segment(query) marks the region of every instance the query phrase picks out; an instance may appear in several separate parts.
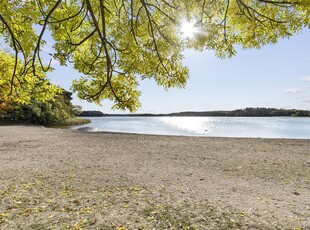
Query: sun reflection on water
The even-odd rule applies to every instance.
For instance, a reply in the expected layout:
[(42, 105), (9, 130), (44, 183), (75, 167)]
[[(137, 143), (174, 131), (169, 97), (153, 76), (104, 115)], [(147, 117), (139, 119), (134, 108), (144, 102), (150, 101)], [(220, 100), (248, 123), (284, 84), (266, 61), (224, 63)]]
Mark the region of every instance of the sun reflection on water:
[(195, 117), (195, 119), (189, 119), (189, 117), (161, 117), (163, 118), (158, 118), (165, 124), (173, 128), (188, 132), (192, 134), (203, 134), (211, 130), (213, 126), (213, 124), (212, 119), (205, 117)]

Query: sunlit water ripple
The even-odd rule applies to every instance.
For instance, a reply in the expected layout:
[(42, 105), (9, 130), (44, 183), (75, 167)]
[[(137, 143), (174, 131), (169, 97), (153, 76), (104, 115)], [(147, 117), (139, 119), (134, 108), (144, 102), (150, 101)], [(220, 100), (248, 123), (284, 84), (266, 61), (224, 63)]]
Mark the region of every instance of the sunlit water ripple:
[(165, 135), (198, 136), (231, 137), (250, 137), (273, 138), (287, 138), (310, 139), (310, 118), (271, 117), (95, 117), (89, 118), (92, 123), (84, 125), (71, 127), (74, 129), (78, 129), (84, 127), (89, 127), (96, 131), (118, 132), (131, 133)]

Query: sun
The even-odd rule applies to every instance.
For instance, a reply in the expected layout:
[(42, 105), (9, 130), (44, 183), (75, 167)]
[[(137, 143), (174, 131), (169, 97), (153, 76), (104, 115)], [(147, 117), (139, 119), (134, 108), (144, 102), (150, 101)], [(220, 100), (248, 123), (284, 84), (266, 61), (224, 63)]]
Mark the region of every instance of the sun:
[(183, 21), (181, 24), (180, 29), (181, 33), (184, 38), (186, 38), (190, 39), (194, 37), (194, 36), (198, 31), (198, 30), (195, 26), (195, 22), (191, 21)]

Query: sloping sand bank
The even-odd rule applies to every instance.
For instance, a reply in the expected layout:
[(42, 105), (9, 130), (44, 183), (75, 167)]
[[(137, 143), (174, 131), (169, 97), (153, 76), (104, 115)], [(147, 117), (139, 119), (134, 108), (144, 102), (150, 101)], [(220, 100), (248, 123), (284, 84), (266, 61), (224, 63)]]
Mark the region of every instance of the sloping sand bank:
[(117, 229), (122, 227), (128, 229), (297, 229), (310, 229), (310, 140), (258, 139), (186, 137), (178, 137), (101, 133), (88, 133), (76, 131), (29, 126), (0, 126), (0, 229)]

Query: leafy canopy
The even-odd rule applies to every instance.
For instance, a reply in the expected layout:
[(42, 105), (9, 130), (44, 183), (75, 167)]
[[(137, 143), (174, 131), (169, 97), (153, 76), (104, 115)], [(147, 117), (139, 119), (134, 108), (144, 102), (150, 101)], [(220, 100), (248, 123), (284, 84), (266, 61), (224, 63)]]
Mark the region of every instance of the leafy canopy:
[[(48, 67), (44, 66), (40, 55), (45, 44), (44, 33), (49, 30), (55, 42), (51, 58), (57, 59), (63, 66), (72, 61), (75, 69), (81, 73), (81, 78), (74, 81), (72, 86), (80, 98), (100, 104), (103, 99), (114, 100), (114, 108), (135, 110), (140, 106), (139, 97), (141, 93), (136, 89), (140, 80), (153, 78), (160, 85), (166, 88), (173, 87), (184, 87), (189, 74), (188, 69), (182, 65), (182, 50), (190, 48), (198, 50), (214, 50), (219, 57), (230, 57), (236, 53), (234, 46), (239, 45), (245, 48), (259, 48), (268, 43), (275, 43), (279, 38), (291, 36), (305, 27), (309, 27), (309, 0), (129, 0), (2, 0), (0, 4), (0, 34), (4, 42), (11, 47), (15, 59), (10, 63), (11, 69), (9, 85), (5, 90), (10, 96), (17, 86), (20, 79), (24, 76), (26, 84), (36, 81)], [(196, 34), (191, 38), (183, 38), (180, 26), (184, 20), (190, 22), (194, 22)]]

